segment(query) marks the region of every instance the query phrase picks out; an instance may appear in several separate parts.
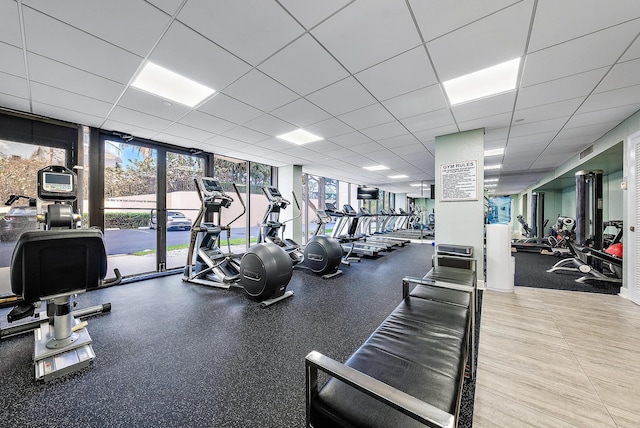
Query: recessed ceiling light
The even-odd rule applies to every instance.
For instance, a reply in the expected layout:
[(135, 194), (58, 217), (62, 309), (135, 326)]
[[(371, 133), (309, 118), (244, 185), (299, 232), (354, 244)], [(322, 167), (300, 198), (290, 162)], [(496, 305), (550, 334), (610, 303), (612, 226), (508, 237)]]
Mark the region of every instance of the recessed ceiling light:
[(362, 167), (370, 171), (376, 171), (389, 169), (389, 168), (383, 165), (375, 165), (374, 166)]
[(491, 165), (487, 166), (487, 165), (484, 166), (484, 170), (496, 170), (501, 168), (501, 165), (499, 164), (497, 165)]
[(215, 90), (167, 69), (148, 61), (131, 84), (132, 87), (148, 92), (152, 94), (190, 107), (194, 107), (213, 94)]
[(502, 148), (498, 149), (486, 150), (484, 152), (484, 156), (487, 157), (501, 155), (504, 153), (504, 148)]
[(323, 138), (315, 135), (309, 132), (302, 129), (298, 129), (294, 131), (292, 131), (275, 137), (295, 144), (301, 145), (312, 142), (323, 140)]
[(492, 178), (488, 179), (486, 179), (485, 178), (484, 183), (486, 183), (498, 182), (500, 180), (497, 178)]
[(497, 184), (485, 184), (484, 187), (486, 188), (497, 187)]
[(401, 174), (399, 175), (388, 176), (388, 178), (393, 179), (408, 178), (408, 176), (406, 175)]
[(498, 94), (512, 90), (516, 88), (517, 78), (520, 62), (520, 57), (500, 64), (443, 82), (443, 84), (451, 105), (454, 105)]
[(411, 187), (426, 187), (430, 186), (428, 184), (420, 183), (413, 183), (415, 184), (410, 184)]

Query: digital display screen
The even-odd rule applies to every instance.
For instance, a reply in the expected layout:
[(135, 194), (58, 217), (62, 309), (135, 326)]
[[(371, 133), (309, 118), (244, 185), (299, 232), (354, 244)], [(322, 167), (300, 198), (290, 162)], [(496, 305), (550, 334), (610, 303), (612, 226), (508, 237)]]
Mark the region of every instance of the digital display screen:
[(379, 193), (379, 188), (359, 187), (357, 189), (357, 199), (361, 200), (370, 199), (374, 199), (372, 200), (378, 199)]
[(65, 174), (45, 172), (43, 175), (43, 190), (51, 192), (73, 192), (73, 175)]
[(204, 190), (207, 192), (222, 192), (223, 190), (221, 185), (219, 181), (211, 179), (207, 179), (203, 178), (202, 182), (204, 186)]
[(281, 195), (281, 194), (277, 188), (273, 187), (268, 187), (269, 192), (270, 192), (273, 197), (280, 197)]

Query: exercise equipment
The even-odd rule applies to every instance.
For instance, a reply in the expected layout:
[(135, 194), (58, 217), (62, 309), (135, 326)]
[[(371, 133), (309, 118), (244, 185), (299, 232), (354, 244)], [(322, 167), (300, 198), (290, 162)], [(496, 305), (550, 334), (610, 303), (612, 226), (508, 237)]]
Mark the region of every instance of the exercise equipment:
[(343, 260), (343, 251), (339, 242), (332, 237), (319, 234), (320, 230), (324, 228), (324, 225), (331, 222), (331, 217), (322, 210), (316, 210), (316, 214), (318, 218), (318, 226), (313, 235), (304, 248), (304, 254), (305, 264), (310, 270), (326, 279), (342, 274), (342, 272), (339, 268), (341, 264), (350, 265), (349, 260)]
[(532, 216), (535, 221), (533, 228), (530, 228), (521, 215), (517, 217), (519, 222), (523, 225), (527, 238), (524, 240), (516, 240), (512, 241), (511, 246), (513, 250), (518, 251), (546, 253), (552, 254), (552, 249), (548, 242), (544, 237), (544, 229), (549, 221), (544, 219), (544, 192), (536, 192), (532, 194)]
[(294, 266), (298, 265), (304, 262), (304, 253), (300, 245), (291, 239), (286, 239), (283, 237), (287, 222), (292, 221), (300, 217), (301, 211), (296, 195), (292, 192), (294, 200), (298, 208), (299, 214), (284, 222), (279, 221), (280, 212), (285, 209), (290, 205), (290, 201), (284, 199), (281, 193), (276, 187), (270, 186), (263, 186), (262, 190), (266, 197), (269, 203), (265, 212), (260, 228), (259, 242), (268, 242), (276, 244), (286, 251), (292, 260)]
[(342, 211), (337, 209), (334, 203), (325, 202), (325, 212), (335, 219), (335, 224), (331, 236), (337, 240), (341, 245), (344, 251), (347, 255), (348, 259), (354, 259), (354, 255), (358, 257), (366, 256), (371, 257), (376, 257), (379, 255), (380, 247), (368, 245), (367, 243), (359, 242), (359, 238), (342, 233), (343, 230), (348, 223), (348, 216)]
[[(98, 229), (76, 229), (80, 215), (74, 212), (71, 204), (76, 198), (76, 174), (65, 166), (49, 166), (38, 171), (38, 199), (50, 202), (43, 214), (38, 214), (37, 220), (45, 225), (43, 230), (30, 230), (21, 234), (12, 253), (10, 277), (12, 292), (18, 296), (13, 309), (7, 316), (8, 321), (12, 322), (31, 316), (37, 316), (37, 320), (5, 329), (0, 336), (3, 338), (34, 330), (34, 362), (36, 379), (48, 381), (87, 367), (95, 357), (90, 336), (86, 328), (87, 321), (80, 322), (79, 318), (111, 311), (110, 303), (72, 312), (74, 295), (97, 288), (101, 285), (113, 285), (121, 280), (120, 273), (115, 269), (116, 279), (103, 283), (107, 269), (107, 256), (102, 232)], [(35, 313), (41, 302), (46, 302), (46, 311)]]
[[(262, 307), (266, 307), (292, 296), (294, 292), (285, 290), (291, 278), (293, 266), (291, 258), (281, 247), (272, 243), (260, 243), (253, 246), (244, 254), (232, 254), (230, 246), (230, 225), (246, 212), (246, 207), (235, 183), (233, 187), (238, 199), (244, 208), (239, 215), (225, 225), (221, 225), (221, 211), (232, 206), (233, 198), (225, 193), (219, 181), (209, 177), (196, 177), (194, 180), (196, 189), (201, 202), (201, 207), (191, 229), (188, 253), (182, 280), (190, 283), (228, 289), (233, 285), (242, 287), (249, 296), (259, 301)], [(218, 245), (222, 231), (227, 231), (227, 253), (223, 253)], [(212, 216), (213, 222), (204, 221), (207, 216)]]

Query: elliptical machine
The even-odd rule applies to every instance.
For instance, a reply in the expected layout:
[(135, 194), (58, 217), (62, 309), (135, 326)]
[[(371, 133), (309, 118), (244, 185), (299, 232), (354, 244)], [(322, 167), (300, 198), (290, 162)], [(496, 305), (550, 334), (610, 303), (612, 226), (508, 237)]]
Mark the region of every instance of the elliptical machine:
[[(292, 261), (285, 251), (276, 244), (262, 243), (254, 245), (243, 255), (232, 254), (230, 246), (230, 224), (246, 213), (246, 207), (235, 183), (233, 188), (243, 208), (239, 215), (225, 225), (221, 225), (221, 209), (231, 207), (234, 199), (225, 193), (219, 181), (209, 177), (198, 177), (194, 179), (197, 192), (201, 202), (201, 207), (192, 227), (189, 249), (182, 279), (186, 282), (227, 289), (234, 285), (240, 285), (250, 297), (260, 301), (262, 308), (271, 305), (293, 295), (293, 291), (285, 291), (292, 276)], [(221, 231), (227, 231), (227, 253), (223, 253), (218, 246)], [(214, 214), (213, 222), (205, 222), (205, 216), (210, 213)]]
[(280, 233), (284, 234), (286, 223), (300, 217), (301, 213), (300, 207), (297, 199), (295, 193), (293, 193), (294, 200), (298, 208), (299, 215), (284, 222), (279, 221), (280, 211), (285, 209), (290, 205), (290, 201), (284, 199), (281, 193), (276, 187), (268, 186), (263, 186), (262, 190), (269, 202), (260, 227), (260, 233), (259, 242), (267, 242), (276, 244), (286, 251), (292, 260), (294, 266), (304, 263), (305, 257), (300, 245), (291, 239), (287, 239), (281, 238)]

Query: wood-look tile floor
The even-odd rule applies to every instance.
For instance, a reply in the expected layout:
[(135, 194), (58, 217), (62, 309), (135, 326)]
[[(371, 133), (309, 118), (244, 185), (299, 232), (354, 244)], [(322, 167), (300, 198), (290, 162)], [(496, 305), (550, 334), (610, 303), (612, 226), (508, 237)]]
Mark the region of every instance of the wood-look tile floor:
[(640, 427), (640, 365), (636, 364), (640, 357), (640, 306), (618, 296), (577, 292), (519, 287), (512, 293), (484, 291), (473, 424), (473, 427)]

